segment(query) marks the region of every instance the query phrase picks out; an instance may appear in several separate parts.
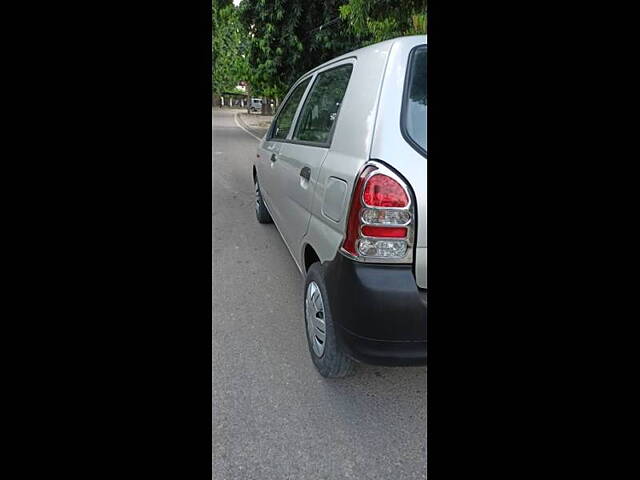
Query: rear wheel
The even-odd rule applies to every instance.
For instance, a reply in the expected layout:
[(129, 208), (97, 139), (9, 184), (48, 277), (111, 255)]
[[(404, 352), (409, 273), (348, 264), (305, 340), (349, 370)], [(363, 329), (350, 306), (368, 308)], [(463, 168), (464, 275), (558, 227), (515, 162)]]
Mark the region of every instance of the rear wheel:
[(265, 224), (272, 223), (272, 219), (267, 209), (261, 194), (257, 177), (254, 181), (255, 193), (255, 205), (256, 217), (259, 223)]
[(330, 310), (324, 276), (324, 267), (317, 261), (309, 268), (306, 276), (304, 302), (305, 306), (305, 322), (308, 346), (314, 365), (322, 376), (330, 378), (337, 378), (344, 377), (352, 373), (354, 369), (354, 362), (342, 350), (336, 339), (335, 328)]

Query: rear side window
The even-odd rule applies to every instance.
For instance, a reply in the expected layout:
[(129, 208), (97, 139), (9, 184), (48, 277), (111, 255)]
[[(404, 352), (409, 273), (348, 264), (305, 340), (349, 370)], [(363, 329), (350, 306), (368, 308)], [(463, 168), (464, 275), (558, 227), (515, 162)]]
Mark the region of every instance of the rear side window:
[(427, 82), (426, 77), (427, 67), (426, 63), (427, 57), (427, 48), (425, 44), (416, 48), (411, 52), (408, 67), (408, 78), (406, 83), (403, 101), (402, 122), (402, 130), (405, 137), (414, 148), (424, 155), (426, 155), (427, 106), (427, 97), (426, 92)]
[(271, 138), (282, 139), (286, 138), (291, 127), (296, 110), (310, 80), (309, 78), (297, 86), (289, 97), (279, 113), (272, 130)]
[(353, 64), (346, 64), (318, 74), (301, 112), (293, 139), (299, 141), (310, 142), (325, 145), (329, 144), (340, 106), (344, 97), (351, 73), (353, 68)]

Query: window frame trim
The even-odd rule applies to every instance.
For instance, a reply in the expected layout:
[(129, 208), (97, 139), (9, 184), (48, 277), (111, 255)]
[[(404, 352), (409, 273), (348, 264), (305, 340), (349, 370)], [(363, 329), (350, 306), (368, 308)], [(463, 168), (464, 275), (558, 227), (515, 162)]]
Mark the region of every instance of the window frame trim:
[(296, 140), (293, 138), (298, 132), (299, 127), (298, 120), (308, 100), (313, 88), (316, 84), (319, 75), (348, 65), (352, 66), (348, 81), (343, 96), (343, 101), (346, 96), (347, 91), (351, 82), (353, 75), (357, 57), (353, 56), (341, 60), (335, 63), (328, 65), (324, 69), (314, 71), (314, 76), (309, 89), (305, 93), (304, 100), (296, 116), (293, 132), (287, 140), (287, 143), (298, 145), (313, 146), (323, 148), (331, 148), (335, 131), (343, 104), (345, 102), (341, 102), (339, 107), (336, 113), (336, 117), (329, 132), (329, 136), (327, 142), (316, 142), (300, 140)]
[(424, 157), (427, 158), (427, 151), (420, 146), (409, 134), (406, 125), (406, 117), (408, 101), (410, 79), (412, 78), (414, 64), (413, 59), (416, 51), (422, 48), (427, 49), (427, 43), (417, 45), (410, 50), (408, 57), (404, 85), (403, 90), (402, 103), (400, 115), (400, 128), (403, 138), (409, 143), (411, 147)]
[[(291, 89), (280, 105), (273, 119), (266, 136), (265, 141), (287, 143), (292, 129), (296, 126), (301, 107), (304, 103), (310, 87), (313, 84), (314, 76), (313, 74), (310, 75), (305, 75), (298, 80)], [(276, 124), (283, 110), (294, 91), (307, 80), (310, 80), (304, 91), (292, 119), (292, 128), (289, 129), (285, 138), (277, 138), (273, 137), (273, 133)]]

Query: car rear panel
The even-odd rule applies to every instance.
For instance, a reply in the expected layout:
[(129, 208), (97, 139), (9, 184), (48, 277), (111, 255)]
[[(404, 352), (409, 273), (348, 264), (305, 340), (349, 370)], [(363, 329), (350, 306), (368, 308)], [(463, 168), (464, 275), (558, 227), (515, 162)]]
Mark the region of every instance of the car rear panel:
[(417, 213), (417, 229), (415, 243), (415, 273), (417, 286), (421, 288), (427, 288), (426, 271), (427, 228), (426, 215), (427, 193), (427, 159), (420, 153), (403, 137), (400, 126), (401, 113), (406, 70), (410, 51), (416, 46), (426, 43), (426, 36), (415, 36), (401, 39), (395, 42), (391, 48), (381, 91), (370, 155), (371, 158), (381, 160), (394, 169), (408, 181), (416, 197)]

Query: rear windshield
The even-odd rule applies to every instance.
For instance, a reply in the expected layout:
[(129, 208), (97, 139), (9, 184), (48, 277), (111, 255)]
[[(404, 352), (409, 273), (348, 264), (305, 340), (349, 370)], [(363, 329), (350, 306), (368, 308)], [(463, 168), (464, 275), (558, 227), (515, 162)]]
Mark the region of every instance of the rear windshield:
[(405, 87), (403, 113), (403, 132), (413, 146), (421, 153), (426, 155), (427, 106), (426, 89), (427, 84), (426, 75), (427, 68), (426, 64), (427, 52), (426, 45), (415, 48), (411, 53), (408, 66), (408, 80)]

